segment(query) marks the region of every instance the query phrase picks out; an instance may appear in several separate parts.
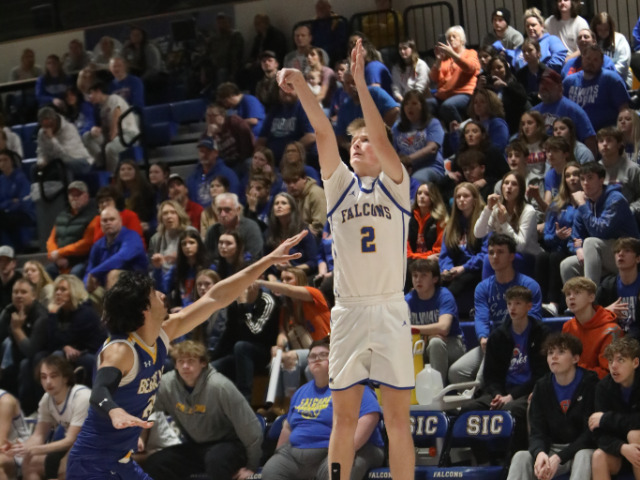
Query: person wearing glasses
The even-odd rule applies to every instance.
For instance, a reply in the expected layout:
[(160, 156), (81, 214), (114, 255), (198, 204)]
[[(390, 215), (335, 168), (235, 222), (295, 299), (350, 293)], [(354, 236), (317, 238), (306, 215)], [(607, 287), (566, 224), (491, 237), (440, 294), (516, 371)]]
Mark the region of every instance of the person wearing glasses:
[[(278, 479), (306, 479), (329, 480), (329, 472), (327, 459), (329, 440), (332, 428), (333, 408), (329, 386), (329, 358), (330, 340), (328, 336), (312, 343), (309, 350), (308, 363), (313, 379), (298, 389), (292, 398), (289, 411), (283, 425), (278, 441), (276, 451), (263, 468), (262, 475), (263, 480)], [(369, 386), (364, 389), (354, 441), (356, 453), (350, 479), (363, 479), (369, 469), (381, 466), (384, 458), (383, 445), (379, 424), (381, 410), (374, 392)]]

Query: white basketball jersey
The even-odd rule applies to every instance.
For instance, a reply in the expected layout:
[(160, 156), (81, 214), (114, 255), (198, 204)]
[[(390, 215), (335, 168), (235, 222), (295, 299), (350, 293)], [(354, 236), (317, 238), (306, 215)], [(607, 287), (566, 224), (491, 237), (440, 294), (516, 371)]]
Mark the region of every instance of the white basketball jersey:
[[(22, 411), (20, 409), (20, 413), (16, 416), (12, 418), (11, 426), (7, 440), (13, 443), (17, 441), (25, 442), (29, 438), (30, 434), (30, 430)], [(8, 392), (0, 388), (0, 397), (1, 397), (8, 393)]]
[(410, 212), (409, 174), (404, 171), (402, 184), (397, 184), (383, 173), (377, 178), (366, 177), (360, 178), (350, 171), (342, 161), (334, 172), (329, 180), (323, 180), (328, 204), (328, 217), (332, 231), (333, 239), (334, 273), (334, 291), (337, 298), (365, 297), (402, 292), (406, 273), (406, 247), (408, 226)]
[(46, 392), (39, 403), (38, 414), (38, 422), (46, 422), (56, 426), (61, 425), (66, 432), (70, 426), (81, 426), (86, 418), (88, 413), (90, 400), (91, 390), (87, 387), (83, 385), (75, 385), (71, 387), (65, 400), (62, 405), (56, 405), (54, 398)]

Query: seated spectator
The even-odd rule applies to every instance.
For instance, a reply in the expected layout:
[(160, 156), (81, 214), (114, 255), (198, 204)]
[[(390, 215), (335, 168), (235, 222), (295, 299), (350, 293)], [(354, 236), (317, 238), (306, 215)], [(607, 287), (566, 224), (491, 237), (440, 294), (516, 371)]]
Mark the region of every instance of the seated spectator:
[(349, 28), (347, 19), (341, 17), (333, 11), (331, 0), (317, 0), (315, 4), (315, 11), (316, 15), (311, 24), (311, 33), (314, 45), (327, 52), (331, 63), (345, 57), (348, 38), (348, 32)]
[[(347, 100), (340, 106), (335, 131), (340, 147), (347, 151), (350, 149), (350, 141), (347, 137), (347, 128), (355, 119), (363, 117), (362, 109), (355, 84), (354, 78), (350, 72), (344, 73), (344, 89), (348, 96)], [(378, 110), (382, 117), (385, 124), (389, 127), (393, 126), (398, 116), (400, 110), (399, 106), (392, 97), (379, 87), (369, 86), (368, 89)]]
[(306, 224), (310, 232), (316, 237), (320, 237), (325, 224), (327, 220), (327, 200), (323, 189), (318, 185), (314, 179), (307, 176), (301, 163), (286, 166), (282, 171), (282, 178), (288, 194), (294, 198), (297, 204), (297, 208), (300, 213), (302, 221)]
[(3, 373), (0, 383), (2, 388), (11, 392), (19, 398), (25, 411), (32, 412), (36, 407), (36, 393), (37, 389), (33, 373), (39, 359), (44, 356), (40, 353), (46, 350), (48, 331), (48, 313), (46, 308), (37, 301), (35, 286), (24, 278), (19, 278), (13, 284), (10, 303), (0, 312), (0, 334), (4, 344), (2, 365)]
[(219, 85), (216, 92), (216, 102), (227, 108), (227, 115), (236, 115), (243, 119), (249, 127), (255, 137), (259, 136), (265, 117), (265, 112), (264, 107), (257, 98), (252, 95), (242, 93), (236, 84), (230, 82), (226, 82)]
[(595, 44), (586, 48), (583, 58), (583, 70), (573, 75), (568, 76), (563, 82), (564, 95), (569, 99), (577, 103), (589, 117), (593, 126), (596, 131), (607, 126), (612, 126), (616, 124), (618, 112), (622, 109), (627, 107), (630, 100), (625, 83), (616, 73), (602, 68), (604, 55), (600, 47)]
[(36, 300), (47, 308), (53, 297), (53, 281), (41, 263), (36, 260), (29, 260), (24, 263), (22, 270), (25, 278), (34, 285), (35, 288)]
[(266, 147), (272, 151), (275, 158), (281, 158), (284, 152), (286, 145), (293, 141), (300, 141), (308, 151), (315, 150), (315, 133), (295, 93), (286, 93), (281, 88), (279, 92), (280, 98), (280, 102), (266, 117), (262, 126), (262, 129), (257, 136), (255, 144), (256, 149)]
[[(90, 87), (97, 81), (96, 71), (90, 67), (86, 67), (79, 72), (77, 77), (76, 86), (83, 95), (86, 102), (90, 103), (89, 92)], [(98, 112), (98, 108), (94, 107), (94, 111)]]
[(589, 28), (587, 21), (579, 15), (580, 11), (580, 2), (576, 0), (557, 0), (553, 6), (553, 14), (545, 20), (544, 25), (549, 34), (555, 36), (559, 37), (566, 48), (569, 58), (578, 51), (577, 40), (578, 32), (584, 28)]
[(548, 135), (552, 133), (552, 129), (555, 121), (560, 118), (568, 117), (574, 122), (576, 133), (576, 138), (585, 144), (589, 149), (593, 153), (597, 152), (597, 144), (595, 136), (595, 131), (589, 118), (579, 105), (574, 102), (563, 95), (562, 82), (561, 76), (556, 72), (547, 68), (541, 76), (539, 94), (541, 102), (533, 107), (531, 112), (535, 111), (540, 112), (543, 116)]
[(124, 199), (116, 187), (112, 186), (107, 186), (99, 189), (96, 195), (96, 202), (98, 206), (98, 213), (92, 221), (89, 227), (94, 233), (93, 238), (93, 244), (104, 236), (100, 223), (100, 214), (104, 208), (113, 207), (119, 211), (123, 226), (139, 234), (145, 246), (146, 244), (142, 225), (138, 216), (134, 211), (126, 208)]
[(576, 135), (576, 130), (574, 122), (568, 117), (562, 117), (555, 120), (552, 125), (552, 132), (553, 136), (565, 138), (572, 147), (574, 157), (579, 164), (583, 164), (594, 161), (594, 154), (585, 144), (577, 140)]
[[(203, 141), (207, 138), (215, 140), (214, 144), (217, 148), (219, 157), (227, 167), (231, 167), (237, 176), (243, 176), (246, 172), (246, 161), (251, 157), (253, 150), (254, 137), (249, 126), (237, 115), (226, 115), (226, 110), (222, 105), (216, 104), (212, 104), (208, 106), (206, 113), (207, 127), (206, 132), (201, 140)], [(239, 190), (234, 187), (233, 192), (239, 194)]]
[[(512, 73), (511, 68), (506, 59), (499, 55), (490, 59), (488, 66), (490, 78), (486, 88), (491, 90), (496, 93), (501, 101), (502, 109), (505, 110), (504, 118), (508, 126), (509, 133), (514, 133), (518, 131), (521, 115), (530, 108), (530, 103), (526, 92), (523, 86)], [(509, 105), (509, 109), (504, 109), (504, 105)]]
[(266, 113), (269, 113), (274, 106), (279, 102), (279, 87), (277, 82), (276, 75), (280, 65), (275, 52), (271, 50), (264, 50), (259, 57), (260, 67), (262, 74), (256, 85), (255, 92), (256, 98), (264, 105)]
[(494, 274), (483, 280), (475, 287), (474, 300), (475, 313), (474, 318), (475, 331), (479, 345), (468, 352), (449, 368), (449, 379), (451, 383), (473, 381), (482, 369), (483, 358), (487, 348), (487, 341), (493, 328), (503, 327), (509, 315), (506, 293), (511, 287), (517, 286), (524, 287), (531, 292), (531, 305), (524, 311), (531, 317), (540, 320), (542, 315), (541, 306), (541, 294), (539, 285), (535, 280), (515, 270), (513, 265), (516, 252), (516, 243), (512, 238), (504, 234), (493, 234), (488, 241), (488, 258)]
[(526, 92), (529, 103), (534, 106), (540, 103), (539, 90), (542, 75), (547, 68), (545, 64), (541, 62), (541, 51), (539, 42), (534, 39), (526, 38), (521, 47), (523, 59), (525, 64), (519, 68), (512, 67), (515, 71), (515, 79), (522, 85)]
[(155, 229), (155, 201), (153, 189), (138, 165), (134, 160), (128, 159), (119, 162), (113, 183), (118, 194), (123, 197), (126, 208), (136, 213), (142, 225), (142, 229), (146, 236), (150, 236)]
[(7, 245), (2, 245), (0, 248), (0, 311), (11, 302), (12, 296), (12, 291), (15, 281), (22, 277), (21, 273), (16, 270), (17, 263), (14, 249)]
[(237, 231), (244, 244), (245, 251), (251, 254), (251, 258), (256, 260), (262, 257), (263, 249), (263, 236), (257, 223), (250, 219), (246, 218), (242, 215), (243, 208), (238, 199), (237, 195), (230, 193), (222, 193), (216, 196), (215, 203), (219, 222), (210, 227), (205, 238), (205, 245), (213, 260), (218, 259), (218, 243), (221, 233), (228, 231)]
[(164, 69), (160, 51), (153, 43), (148, 40), (147, 32), (141, 28), (133, 25), (130, 30), (129, 37), (122, 47), (121, 52), (122, 55), (129, 65), (130, 72), (146, 81), (151, 79)]
[(590, 27), (596, 34), (596, 39), (598, 44), (603, 50), (606, 56), (610, 58), (614, 62), (615, 68), (622, 79), (629, 85), (631, 80), (632, 75), (629, 67), (631, 56), (631, 49), (629, 43), (624, 35), (616, 30), (616, 26), (614, 20), (608, 12), (600, 12), (595, 15), (591, 21)]
[(478, 81), (476, 85), (476, 89), (481, 88), (486, 88), (488, 83), (490, 79), (489, 68), (489, 61), (498, 55), (498, 51), (490, 45), (482, 45), (477, 51), (481, 70), (478, 76)]
[(535, 275), (540, 284), (544, 301), (543, 308), (555, 317), (560, 312), (564, 311), (564, 297), (561, 293), (562, 286), (560, 274), (560, 265), (563, 260), (575, 252), (574, 242), (571, 236), (575, 217), (577, 213), (577, 204), (572, 194), (582, 189), (580, 182), (580, 165), (574, 162), (568, 162), (563, 169), (560, 187), (556, 196), (554, 196), (546, 212), (542, 244), (545, 249), (536, 256)]
[[(291, 405), (278, 440), (276, 453), (268, 460), (263, 469), (263, 478), (310, 478), (325, 479), (329, 478), (329, 465), (327, 458), (333, 420), (333, 407), (329, 385), (329, 337), (311, 343), (309, 350), (309, 368), (313, 379), (298, 389), (291, 400)], [(373, 391), (369, 386), (363, 386), (353, 444), (355, 455), (354, 462), (350, 477), (355, 480), (365, 479), (368, 470), (383, 465), (383, 443), (379, 426), (381, 410)]]
[(378, 13), (369, 14), (362, 19), (362, 29), (363, 33), (372, 43), (376, 48), (393, 47), (397, 44), (398, 38), (404, 30), (403, 27), (403, 19), (401, 14), (392, 9), (392, 0), (375, 0), (375, 9)]
[(230, 17), (223, 12), (218, 12), (216, 19), (216, 28), (209, 39), (207, 53), (215, 73), (215, 81), (216, 85), (229, 81), (233, 81), (236, 77), (240, 70), (242, 63), (244, 48), (244, 39), (241, 33), (237, 30), (233, 28)]
[(90, 172), (94, 159), (85, 147), (76, 127), (50, 107), (43, 107), (38, 113), (38, 121), (40, 128), (37, 135), (37, 148), (36, 153), (38, 160), (37, 164), (39, 169), (43, 169), (55, 160), (59, 160), (75, 174), (84, 174)]
[[(265, 253), (271, 252), (295, 231), (299, 232), (308, 227), (302, 217), (302, 213), (295, 199), (289, 193), (279, 193), (274, 198), (269, 218), (268, 229), (264, 232), (265, 244)], [(317, 270), (317, 242), (313, 235), (307, 235), (299, 244), (292, 248), (292, 252), (300, 252), (303, 256), (289, 262), (291, 264), (278, 264), (267, 270), (267, 278), (271, 281), (277, 281), (281, 271), (290, 266), (297, 267), (308, 275), (314, 275)]]
[(101, 159), (100, 165), (109, 172), (115, 173), (119, 159), (119, 154), (129, 148), (123, 144), (123, 140), (129, 142), (140, 133), (136, 117), (132, 114), (122, 115), (129, 110), (129, 104), (121, 97), (115, 94), (109, 94), (106, 85), (102, 83), (95, 83), (89, 90), (91, 103), (99, 107), (101, 127), (95, 126), (83, 136), (83, 141), (87, 149), (95, 159)]
[(261, 288), (258, 284), (254, 283), (233, 303), (227, 309), (227, 322), (226, 327), (217, 346), (211, 355), (211, 363), (214, 368), (232, 380), (247, 401), (251, 402), (252, 390), (255, 371), (261, 372), (269, 362), (271, 346), (275, 344), (278, 331), (278, 325), (279, 307), (275, 297)]
[[(561, 71), (563, 78), (565, 78), (570, 75), (583, 71), (583, 58), (591, 45), (598, 46), (595, 32), (588, 28), (579, 29), (577, 40), (578, 50), (574, 56), (566, 62)], [(611, 71), (615, 71), (615, 65), (611, 59), (607, 56), (604, 56), (603, 61), (602, 68)]]
[(498, 41), (500, 42), (505, 49), (515, 49), (521, 46), (524, 40), (523, 35), (510, 25), (511, 21), (511, 13), (508, 9), (500, 7), (494, 10), (491, 15), (492, 29), (486, 34), (481, 43), (483, 45), (491, 45)]
[[(227, 318), (227, 308), (215, 311), (204, 323), (197, 326), (187, 337), (197, 342), (204, 344), (208, 352), (213, 352), (217, 347), (226, 328)], [(214, 270), (206, 269), (198, 272), (195, 278), (194, 300), (197, 300), (203, 296), (217, 283), (221, 280), (218, 274)]]
[(268, 177), (261, 175), (252, 175), (249, 180), (246, 193), (246, 204), (244, 208), (244, 216), (257, 222), (263, 232), (267, 229), (268, 218), (271, 207), (272, 197), (270, 193), (271, 189), (271, 182)]
[(620, 472), (628, 461), (631, 465), (634, 479), (640, 475), (640, 470), (635, 459), (635, 455), (639, 441), (636, 418), (637, 412), (633, 407), (638, 399), (638, 386), (640, 382), (638, 371), (638, 365), (640, 361), (640, 346), (635, 339), (624, 338), (613, 341), (604, 352), (611, 365), (611, 373), (596, 385), (595, 400), (595, 412), (589, 418), (589, 427), (595, 434), (598, 448), (594, 453), (592, 459), (592, 478), (606, 479)]
[(595, 303), (597, 285), (586, 277), (573, 277), (563, 285), (563, 293), (566, 297), (566, 303), (569, 310), (573, 313), (574, 317), (566, 322), (562, 328), (563, 333), (572, 334), (582, 341), (584, 348), (579, 360), (578, 365), (588, 370), (595, 371), (601, 379), (608, 374), (608, 362), (605, 354), (605, 348), (615, 339), (624, 335), (616, 320), (616, 314)]
[[(190, 475), (206, 471), (208, 477), (229, 480), (233, 478), (247, 478), (257, 470), (261, 458), (262, 429), (252, 409), (237, 388), (224, 376), (209, 366), (205, 346), (192, 341), (178, 343), (171, 351), (177, 369), (166, 374), (158, 390), (155, 402), (155, 409), (172, 416), (189, 442), (163, 449), (149, 456), (143, 467), (150, 477), (171, 480), (178, 480)], [(179, 408), (186, 404), (202, 406), (198, 408)]]
[(623, 194), (629, 203), (632, 212), (637, 219), (640, 219), (640, 166), (636, 163), (628, 159), (624, 153), (624, 138), (622, 133), (616, 127), (607, 127), (598, 131), (598, 149), (601, 156), (600, 163), (604, 166), (606, 171), (605, 182), (608, 185), (619, 185)]
[(49, 260), (54, 263), (47, 265), (47, 271), (54, 277), (61, 273), (71, 273), (78, 276), (83, 276), (84, 265), (94, 241), (94, 227), (89, 228), (95, 215), (96, 209), (96, 203), (90, 199), (87, 185), (81, 181), (73, 181), (67, 188), (68, 207), (57, 215), (47, 242), (47, 254)]
[(215, 263), (211, 268), (217, 272), (222, 279), (227, 278), (243, 269), (251, 260), (250, 254), (245, 253), (243, 242), (237, 231), (230, 231), (221, 233), (218, 242), (218, 258)]
[(349, 69), (349, 62), (346, 58), (337, 62), (334, 67), (334, 71), (336, 72), (337, 82), (336, 89), (333, 96), (329, 110), (329, 117), (333, 126), (335, 127), (337, 120), (337, 115), (341, 106), (348, 99), (348, 95), (344, 88), (344, 77)]
[[(312, 41), (311, 26), (308, 24), (303, 24), (296, 27), (294, 31), (294, 42), (296, 49), (286, 54), (283, 61), (283, 67), (288, 68), (295, 68), (303, 72), (307, 71), (308, 63), (307, 55), (313, 46)], [(328, 65), (330, 61), (329, 55), (323, 50), (322, 52), (324, 65)]]
[(175, 264), (179, 245), (178, 239), (183, 232), (188, 229), (193, 228), (190, 224), (188, 215), (179, 203), (173, 200), (166, 200), (159, 205), (158, 212), (158, 228), (155, 234), (151, 238), (149, 244), (148, 253), (152, 264), (155, 269), (161, 267), (165, 273)]
[(21, 137), (10, 128), (6, 123), (6, 117), (0, 112), (0, 129), (4, 134), (5, 138), (0, 137), (4, 146), (3, 148), (11, 151), (17, 154), (21, 159), (24, 158), (23, 148), (22, 143)]
[(15, 478), (18, 468), (15, 460), (8, 452), (14, 444), (23, 443), (29, 438), (30, 434), (28, 426), (19, 402), (15, 397), (5, 390), (0, 390), (0, 403), (2, 406), (2, 412), (0, 415), (0, 425), (2, 425), (2, 437), (0, 439), (7, 453), (0, 454), (0, 474), (4, 474), (6, 479)]
[(68, 45), (68, 51), (63, 55), (62, 62), (62, 70), (68, 75), (72, 75), (77, 73), (91, 63), (92, 57), (90, 53), (85, 50), (82, 42), (77, 39), (72, 39)]
[(155, 193), (155, 202), (156, 208), (160, 203), (168, 198), (168, 182), (171, 171), (169, 165), (163, 161), (159, 161), (149, 165), (148, 178), (150, 184)]
[(210, 185), (214, 178), (218, 177), (222, 177), (226, 178), (228, 185), (227, 190), (233, 193), (240, 194), (240, 183), (235, 172), (224, 163), (218, 156), (218, 143), (211, 137), (203, 137), (198, 144), (199, 163), (193, 172), (187, 179), (187, 185), (190, 195), (190, 199), (203, 207), (209, 207), (213, 199), (210, 192)]
[(613, 248), (617, 273), (604, 278), (598, 286), (596, 294), (596, 303), (605, 307), (616, 315), (618, 323), (625, 334), (637, 339), (640, 335), (640, 305), (638, 301), (640, 290), (640, 282), (638, 272), (638, 266), (640, 262), (640, 242), (637, 238), (626, 237), (617, 239)]
[[(276, 166), (276, 160), (272, 150), (263, 146), (255, 147), (249, 171), (249, 176), (243, 178), (243, 184), (246, 185), (251, 177), (259, 175), (264, 176), (269, 179), (271, 186), (270, 195), (286, 190)], [(310, 173), (309, 168), (316, 173), (313, 168), (306, 166), (305, 170), (308, 176), (314, 178)], [(303, 145), (299, 151), (304, 153), (306, 158), (306, 152)]]
[(33, 235), (32, 231), (36, 221), (35, 208), (30, 196), (31, 188), (29, 180), (19, 165), (16, 154), (8, 150), (0, 150), (0, 242), (11, 246), (20, 251), (26, 248)]
[(546, 358), (550, 372), (536, 382), (531, 398), (529, 421), (530, 428), (529, 449), (517, 452), (512, 459), (507, 480), (533, 480), (539, 478), (552, 478), (570, 472), (572, 479), (591, 478), (591, 456), (595, 445), (585, 419), (593, 413), (595, 392), (598, 378), (595, 373), (578, 366), (578, 361), (583, 349), (581, 341), (572, 335), (556, 333), (548, 336), (542, 347), (542, 353)]
[(196, 276), (199, 271), (210, 268), (211, 264), (206, 250), (198, 232), (192, 229), (186, 229), (180, 233), (178, 240), (177, 258), (175, 264), (165, 273), (162, 269), (162, 264), (158, 265), (152, 262), (154, 267), (152, 273), (155, 281), (156, 289), (165, 294), (170, 308), (174, 312), (193, 303), (195, 299), (195, 286)]
[[(39, 368), (38, 376), (45, 392), (38, 405), (37, 421), (33, 434), (23, 443), (15, 443), (9, 452), (14, 456), (22, 457), (22, 473), (24, 479), (65, 478), (68, 453), (74, 443), (88, 413), (91, 390), (83, 385), (74, 385), (74, 374), (72, 365), (60, 357), (52, 355), (43, 360)], [(49, 436), (60, 426), (63, 430), (64, 436), (58, 440), (48, 441)]]
[(408, 156), (412, 166), (412, 177), (421, 182), (429, 182), (438, 183), (442, 181), (445, 175), (444, 162), (442, 155), (442, 148), (444, 141), (445, 134), (439, 119), (432, 116), (423, 93), (417, 90), (411, 90), (404, 93), (400, 111), (400, 119), (394, 125), (391, 131), (393, 138), (393, 145), (398, 154)]
[(615, 273), (615, 264), (612, 249), (615, 240), (623, 236), (639, 237), (638, 226), (626, 200), (618, 185), (604, 185), (606, 173), (605, 166), (591, 161), (580, 168), (580, 180), (583, 191), (577, 191), (571, 194), (577, 205), (577, 212), (572, 229), (571, 238), (573, 239), (576, 255), (571, 256), (562, 261), (561, 266), (562, 279), (565, 283), (571, 278), (582, 274), (594, 282), (600, 282), (603, 273)]
[(412, 90), (417, 90), (422, 93), (428, 94), (429, 68), (426, 62), (420, 58), (415, 41), (411, 39), (407, 39), (399, 44), (398, 48), (400, 60), (392, 67), (392, 90), (394, 99), (399, 102), (402, 102), (405, 94)]
[(81, 136), (92, 129), (95, 125), (95, 110), (93, 105), (89, 102), (85, 100), (84, 96), (76, 86), (72, 85), (66, 91), (64, 99), (64, 117), (77, 128), (78, 132)]
[[(297, 167), (302, 166), (306, 176), (315, 180), (318, 185), (322, 185), (321, 175), (317, 169), (307, 164), (307, 153), (305, 147), (301, 141), (292, 141), (286, 145), (285, 149), (280, 162), (279, 167), (280, 172), (281, 172), (290, 167)], [(284, 191), (286, 187), (281, 178), (275, 180), (280, 182), (282, 186), (282, 191)]]
[(22, 52), (19, 65), (12, 68), (9, 75), (8, 81), (12, 82), (30, 79), (40, 77), (42, 74), (42, 67), (35, 64), (35, 54), (34, 50), (30, 48), (26, 48)]
[(474, 184), (478, 189), (482, 199), (486, 202), (489, 196), (494, 192), (494, 188), (496, 184), (496, 180), (486, 176), (486, 157), (482, 152), (475, 150), (468, 150), (457, 155), (457, 166), (461, 169), (463, 176), (462, 181)]
[(412, 207), (412, 216), (409, 222), (407, 241), (407, 254), (408, 266), (419, 259), (427, 259), (438, 260), (442, 245), (443, 234), (449, 219), (447, 214), (447, 210), (438, 187), (432, 183), (423, 183), (417, 189)]
[(640, 159), (640, 153), (639, 149), (640, 145), (640, 118), (634, 110), (628, 107), (620, 110), (617, 120), (617, 129), (621, 131), (623, 135), (624, 146), (626, 158), (634, 163), (639, 163)]
[[(537, 41), (540, 47), (540, 62), (556, 72), (560, 71), (565, 61), (568, 52), (567, 48), (557, 36), (551, 34), (545, 30), (545, 23), (539, 8), (534, 7), (526, 9), (523, 16), (524, 28), (527, 38)], [(499, 50), (504, 52), (514, 68), (518, 70), (525, 66), (527, 60), (524, 59), (523, 52), (524, 45), (513, 50), (505, 49), (498, 41), (492, 45)]]
[(522, 114), (519, 132), (519, 139), (526, 147), (529, 152), (527, 160), (527, 174), (526, 178), (527, 184), (534, 183), (543, 186), (546, 167), (546, 153), (543, 147), (547, 137), (543, 115), (534, 110)]
[(323, 49), (314, 46), (307, 55), (308, 68), (307, 73), (312, 72), (317, 72), (320, 76), (320, 87), (319, 91), (316, 95), (317, 99), (324, 108), (328, 109), (336, 87), (336, 76), (334, 71), (323, 63)]
[(480, 65), (476, 51), (465, 47), (466, 43), (466, 36), (464, 30), (461, 26), (452, 26), (445, 33), (447, 44), (439, 42), (435, 50), (436, 60), (431, 69), (429, 75), (431, 82), (438, 87), (434, 99), (428, 100), (437, 111), (445, 126), (449, 126), (454, 120), (461, 123), (469, 103), (471, 95), (476, 87), (477, 76), (480, 72)]
[(84, 279), (89, 293), (93, 293), (99, 286), (106, 286), (108, 274), (115, 270), (147, 271), (148, 262), (147, 257), (140, 235), (122, 226), (122, 221), (116, 207), (107, 207), (101, 211), (101, 226), (104, 236), (93, 245), (90, 252), (86, 272)]
[(188, 216), (190, 225), (198, 231), (200, 228), (200, 219), (204, 208), (198, 203), (190, 200), (190, 196), (188, 186), (179, 174), (174, 173), (169, 176), (168, 185), (168, 195), (169, 199), (174, 201), (182, 207)]
[[(571, 145), (562, 137), (555, 137), (551, 136), (545, 141), (543, 146), (545, 151), (546, 161), (550, 167), (545, 174), (544, 183), (543, 202), (538, 201), (538, 204), (542, 206), (544, 212), (551, 203), (552, 199), (558, 195), (564, 169), (568, 163), (575, 162)], [(527, 194), (531, 196), (529, 188)], [(539, 188), (535, 194), (539, 195)]]
[(109, 85), (109, 93), (118, 95), (127, 102), (127, 105), (139, 107), (141, 110), (145, 105), (145, 91), (143, 82), (135, 75), (129, 74), (127, 62), (123, 57), (117, 56), (113, 56), (109, 61), (109, 69), (114, 78)]
[(467, 294), (481, 279), (483, 261), (486, 254), (486, 240), (475, 237), (473, 227), (480, 216), (485, 204), (476, 186), (465, 181), (456, 186), (453, 193), (453, 203), (451, 215), (444, 232), (439, 259), (439, 264), (441, 271), (441, 279), (443, 283), (451, 292), (457, 300), (458, 309), (461, 315), (467, 318), (472, 305), (472, 298)]
[(111, 59), (120, 54), (120, 49), (122, 48), (122, 44), (115, 38), (107, 36), (103, 36), (96, 45), (93, 52), (93, 63), (98, 70), (108, 70)]
[(466, 351), (458, 319), (458, 314), (455, 299), (448, 289), (440, 286), (440, 269), (436, 259), (418, 259), (410, 265), (409, 269), (412, 281), (413, 289), (404, 297), (409, 306), (412, 329), (417, 329), (425, 342), (424, 362), (430, 364), (442, 377), (443, 384), (447, 386), (449, 366), (456, 362)]
[(463, 406), (462, 411), (483, 410), (506, 410), (510, 412), (516, 423), (512, 441), (514, 449), (519, 450), (528, 447), (527, 411), (529, 406), (529, 398), (535, 385), (548, 371), (548, 365), (538, 347), (542, 345), (548, 334), (548, 330), (542, 323), (539, 317), (533, 315), (534, 293), (527, 287), (516, 285), (509, 288), (504, 295), (509, 314), (500, 325), (491, 332), (487, 341), (483, 371), (484, 384), (472, 402)]
[[(469, 118), (482, 124), (486, 130), (492, 145), (503, 152), (509, 140), (509, 128), (504, 118), (505, 114), (504, 106), (497, 94), (490, 90), (484, 89), (476, 89), (471, 97), (467, 111)], [(458, 149), (457, 143), (459, 123), (453, 121), (451, 127), (450, 141), (454, 150)]]
[(218, 216), (215, 201), (216, 196), (220, 194), (229, 192), (230, 184), (228, 179), (226, 176), (218, 175), (212, 179), (209, 185), (209, 192), (211, 199), (211, 203), (202, 212), (200, 220), (200, 227), (201, 237), (204, 239), (209, 228), (218, 222)]
[[(365, 80), (368, 86), (376, 86), (381, 88), (389, 95), (393, 97), (391, 73), (386, 66), (379, 58), (379, 53), (366, 36), (361, 36), (361, 42), (365, 52)], [(350, 43), (349, 47), (348, 58), (351, 58), (351, 53), (355, 45)]]
[(45, 65), (45, 70), (43, 74), (38, 77), (35, 88), (36, 99), (39, 107), (52, 105), (61, 109), (63, 105), (63, 100), (64, 93), (69, 85), (69, 80), (62, 69), (60, 58), (56, 55), (52, 54), (47, 57)]

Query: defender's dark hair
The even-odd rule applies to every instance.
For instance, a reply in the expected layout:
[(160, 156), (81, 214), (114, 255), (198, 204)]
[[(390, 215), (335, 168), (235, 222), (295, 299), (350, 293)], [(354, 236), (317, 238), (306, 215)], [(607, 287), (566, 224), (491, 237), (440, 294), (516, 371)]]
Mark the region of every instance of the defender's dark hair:
[(120, 276), (115, 285), (105, 293), (104, 303), (103, 320), (110, 333), (115, 334), (127, 334), (136, 330), (142, 326), (145, 320), (143, 312), (150, 307), (150, 295), (154, 287), (153, 280), (147, 275), (137, 272), (124, 271)]

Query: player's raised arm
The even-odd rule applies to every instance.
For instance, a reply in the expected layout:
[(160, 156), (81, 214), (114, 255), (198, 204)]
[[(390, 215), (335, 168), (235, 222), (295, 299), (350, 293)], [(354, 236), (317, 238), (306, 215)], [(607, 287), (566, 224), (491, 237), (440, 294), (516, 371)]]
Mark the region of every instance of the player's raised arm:
[(229, 305), (264, 272), (272, 265), (299, 258), (301, 253), (289, 254), (289, 250), (300, 242), (307, 234), (309, 230), (305, 230), (297, 235), (286, 240), (272, 252), (235, 274), (217, 283), (203, 296), (192, 304), (186, 307), (179, 312), (171, 315), (163, 324), (163, 328), (168, 337), (172, 340), (189, 332), (198, 325), (205, 321), (216, 311)]
[(401, 162), (395, 150), (389, 141), (385, 124), (379, 111), (368, 89), (365, 78), (365, 50), (359, 38), (351, 53), (351, 72), (354, 79), (360, 102), (366, 127), (368, 140), (373, 147), (381, 166), (382, 171), (395, 182), (399, 184), (403, 179), (403, 171)]
[(316, 97), (310, 90), (302, 73), (296, 69), (283, 69), (278, 72), (277, 77), (279, 85), (285, 92), (289, 92), (295, 91), (310, 122), (315, 131), (320, 165), (323, 178), (329, 179), (341, 161), (337, 142), (332, 125), (321, 107)]

